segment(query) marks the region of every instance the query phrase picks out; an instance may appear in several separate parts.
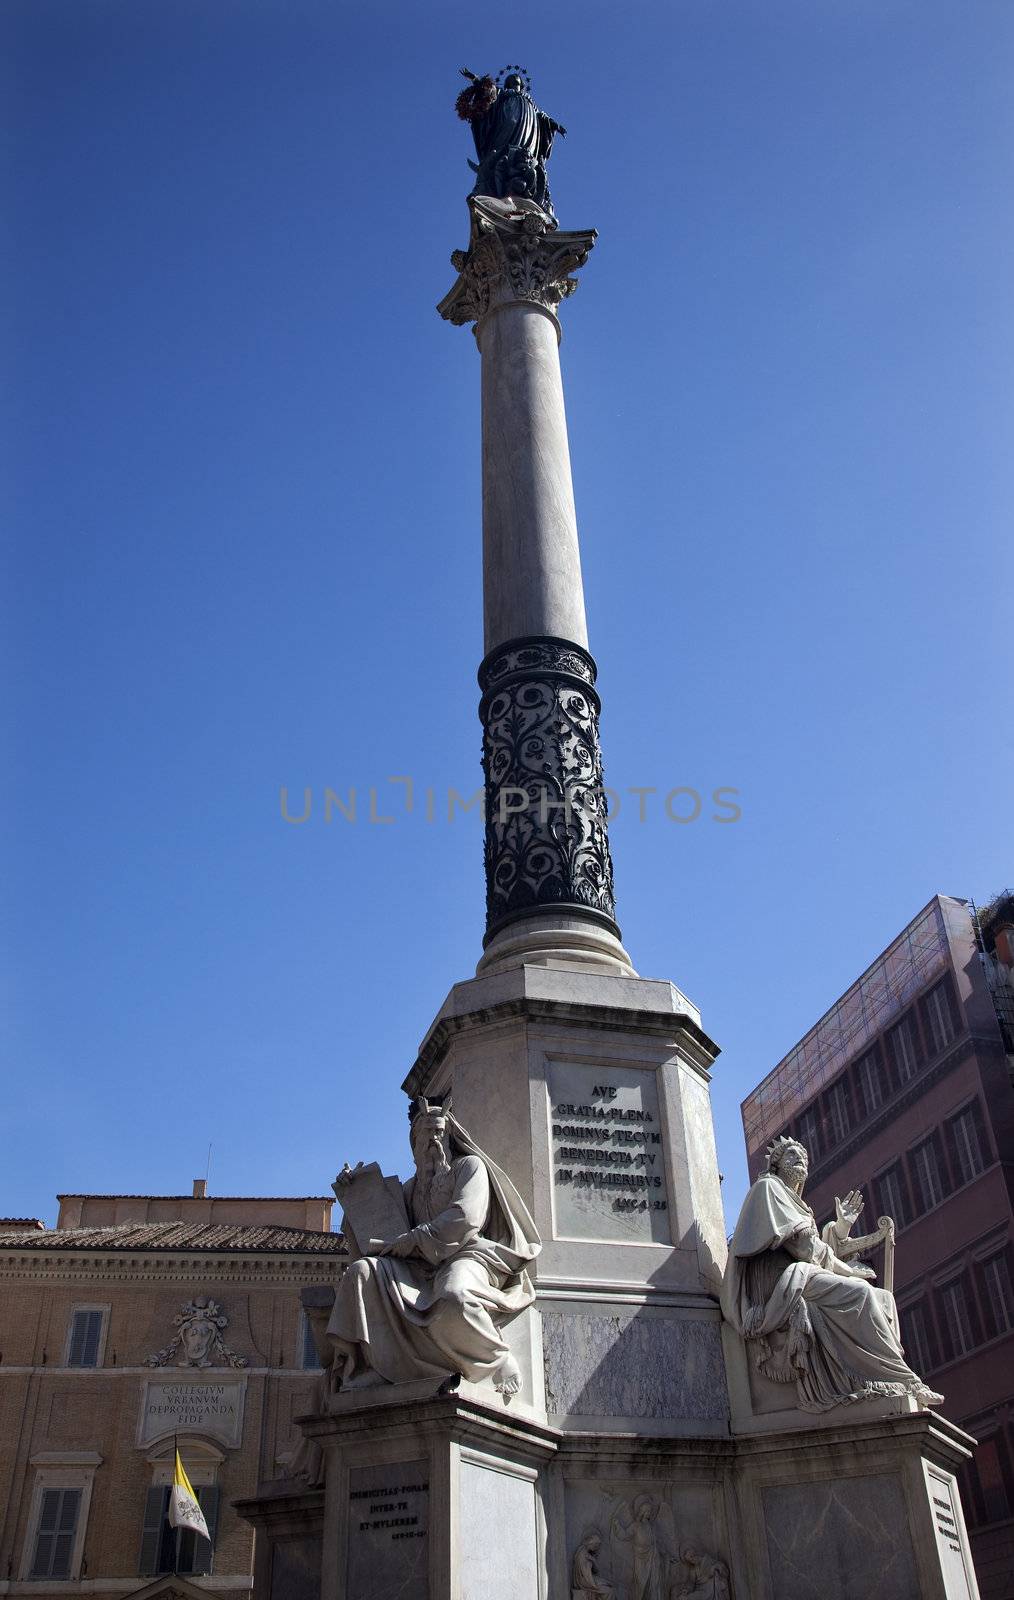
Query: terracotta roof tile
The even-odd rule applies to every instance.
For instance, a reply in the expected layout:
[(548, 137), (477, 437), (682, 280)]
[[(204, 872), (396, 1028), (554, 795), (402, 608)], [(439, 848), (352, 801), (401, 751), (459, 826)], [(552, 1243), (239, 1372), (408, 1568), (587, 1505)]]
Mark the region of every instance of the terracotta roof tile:
[(347, 1253), (342, 1234), (264, 1225), (244, 1225), (221, 1223), (168, 1221), (157, 1223), (124, 1223), (113, 1226), (19, 1232), (0, 1229), (0, 1248), (81, 1251), (123, 1251), (284, 1253), (289, 1254), (339, 1255)]

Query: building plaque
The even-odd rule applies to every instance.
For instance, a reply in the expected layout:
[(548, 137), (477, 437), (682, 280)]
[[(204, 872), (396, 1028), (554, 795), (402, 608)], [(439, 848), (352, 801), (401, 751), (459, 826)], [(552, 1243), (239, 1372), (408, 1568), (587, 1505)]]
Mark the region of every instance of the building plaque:
[(549, 1061), (548, 1082), (556, 1237), (643, 1244), (671, 1242), (665, 1160), (654, 1069)]
[(245, 1378), (227, 1378), (217, 1381), (209, 1377), (204, 1381), (154, 1380), (143, 1385), (137, 1444), (144, 1446), (174, 1432), (188, 1432), (208, 1435), (231, 1447), (237, 1447), (241, 1444), (245, 1390)]
[(369, 1595), (371, 1600), (401, 1600), (408, 1595), (423, 1600), (429, 1595), (428, 1568), (428, 1515), (429, 1499), (428, 1464), (424, 1459), (400, 1463), (388, 1463), (351, 1469), (349, 1476), (349, 1505), (347, 1575), (346, 1592), (350, 1595)]

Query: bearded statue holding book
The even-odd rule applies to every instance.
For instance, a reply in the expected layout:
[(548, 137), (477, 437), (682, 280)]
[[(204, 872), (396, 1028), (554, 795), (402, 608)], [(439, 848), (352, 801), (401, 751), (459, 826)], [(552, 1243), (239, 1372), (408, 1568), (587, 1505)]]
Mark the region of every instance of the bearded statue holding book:
[(382, 1176), (377, 1165), (344, 1168), (333, 1185), (344, 1210), (343, 1230), (353, 1259), (338, 1288), (327, 1331), (334, 1383), (343, 1391), (377, 1384), (459, 1376), (476, 1383), (489, 1378), (506, 1403), (520, 1389), (520, 1371), (501, 1334), (501, 1328), (535, 1301), (528, 1268), (542, 1246), (529, 1213), (512, 1183), (443, 1107), (419, 1097), (410, 1108), (410, 1138), (417, 1171), (405, 1184)]

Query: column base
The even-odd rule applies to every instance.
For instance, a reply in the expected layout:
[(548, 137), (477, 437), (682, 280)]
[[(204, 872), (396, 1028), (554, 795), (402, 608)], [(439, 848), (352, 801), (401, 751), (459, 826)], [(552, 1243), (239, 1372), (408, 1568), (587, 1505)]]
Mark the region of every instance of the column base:
[(576, 914), (561, 913), (553, 916), (537, 915), (512, 922), (498, 932), (487, 946), (476, 968), (476, 977), (483, 977), (530, 965), (568, 970), (595, 971), (622, 976), (637, 977), (629, 955), (617, 937), (605, 925), (600, 926)]

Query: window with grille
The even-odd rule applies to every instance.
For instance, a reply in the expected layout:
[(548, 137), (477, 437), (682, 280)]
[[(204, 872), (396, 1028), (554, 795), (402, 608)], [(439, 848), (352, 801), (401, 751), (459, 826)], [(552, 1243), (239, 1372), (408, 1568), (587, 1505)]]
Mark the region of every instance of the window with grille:
[(879, 1068), (875, 1054), (872, 1050), (863, 1057), (858, 1064), (858, 1079), (866, 1114), (872, 1114), (882, 1103), (882, 1088)]
[(848, 1108), (844, 1083), (839, 1082), (832, 1085), (827, 1095), (827, 1114), (833, 1143), (841, 1143), (848, 1133)]
[(1014, 1327), (1014, 1300), (1008, 1263), (1005, 1253), (1000, 1253), (983, 1263), (981, 1270), (991, 1334), (996, 1336)]
[(942, 1050), (955, 1038), (955, 1028), (946, 979), (933, 988), (926, 996), (925, 1003), (930, 1036), (934, 1053)]
[(939, 1204), (944, 1196), (944, 1191), (938, 1154), (934, 1139), (929, 1139), (915, 1150), (912, 1158), (922, 1209), (928, 1210)]
[(98, 1365), (103, 1326), (104, 1313), (102, 1309), (87, 1308), (73, 1310), (67, 1354), (67, 1365), (73, 1367), (94, 1367)]
[(905, 1310), (901, 1317), (905, 1352), (908, 1363), (920, 1376), (924, 1376), (935, 1364), (933, 1358), (928, 1319), (925, 1304), (919, 1303)]
[(896, 1165), (881, 1175), (877, 1181), (881, 1213), (892, 1217), (899, 1229), (907, 1224), (907, 1210), (903, 1180), (900, 1166)]
[(219, 1485), (195, 1485), (194, 1490), (208, 1525), (210, 1538), (206, 1539), (190, 1529), (175, 1529), (168, 1522), (168, 1508), (171, 1489), (169, 1485), (154, 1485), (147, 1490), (139, 1566), (140, 1574), (144, 1576), (174, 1573), (189, 1575), (207, 1575), (211, 1573), (218, 1512)]
[(985, 1166), (975, 1110), (971, 1105), (951, 1122), (951, 1129), (958, 1166), (962, 1181), (966, 1183), (983, 1171)]
[(899, 1082), (903, 1083), (909, 1080), (915, 1073), (917, 1064), (914, 1036), (910, 1017), (906, 1017), (890, 1031), (889, 1035), (895, 1065)]
[(69, 1579), (72, 1575), (72, 1560), (82, 1500), (82, 1488), (44, 1488), (41, 1495), (40, 1510), (29, 1576), (33, 1579)]
[(941, 1296), (952, 1359), (964, 1354), (973, 1348), (975, 1342), (964, 1283), (959, 1280), (944, 1287), (941, 1291)]
[(310, 1319), (304, 1311), (302, 1315), (302, 1365), (304, 1369), (319, 1369), (321, 1365), (320, 1357), (314, 1340), (312, 1325)]

